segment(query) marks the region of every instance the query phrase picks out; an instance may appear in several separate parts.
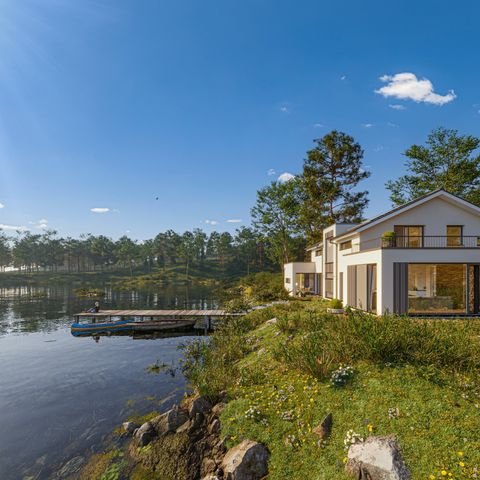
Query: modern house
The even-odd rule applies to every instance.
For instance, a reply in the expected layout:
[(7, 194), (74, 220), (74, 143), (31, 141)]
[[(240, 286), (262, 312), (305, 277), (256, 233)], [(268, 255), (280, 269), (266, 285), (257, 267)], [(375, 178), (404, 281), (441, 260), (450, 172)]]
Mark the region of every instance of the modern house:
[(310, 292), (326, 298), (339, 298), (344, 305), (378, 314), (386, 312), (414, 315), (480, 315), (480, 208), (443, 190), (437, 190), (359, 224), (334, 224), (323, 230), (323, 241), (309, 248), (311, 262), (291, 263), (284, 265), (284, 285), (292, 296)]

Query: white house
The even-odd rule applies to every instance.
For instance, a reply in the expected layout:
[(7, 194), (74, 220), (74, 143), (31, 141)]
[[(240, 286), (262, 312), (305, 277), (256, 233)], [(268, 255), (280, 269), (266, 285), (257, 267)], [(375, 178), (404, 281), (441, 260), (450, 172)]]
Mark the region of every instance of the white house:
[(360, 224), (335, 224), (323, 230), (323, 241), (309, 248), (311, 262), (291, 263), (284, 265), (284, 285), (292, 296), (308, 291), (328, 298), (338, 298), (351, 307), (379, 314), (387, 311), (400, 314), (419, 315), (471, 315), (480, 314), (480, 208), (443, 190), (437, 190)]

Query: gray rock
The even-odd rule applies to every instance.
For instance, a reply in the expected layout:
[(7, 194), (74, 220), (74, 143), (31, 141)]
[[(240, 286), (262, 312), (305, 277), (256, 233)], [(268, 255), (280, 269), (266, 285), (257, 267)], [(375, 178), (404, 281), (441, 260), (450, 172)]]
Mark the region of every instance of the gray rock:
[(208, 428), (208, 432), (211, 434), (216, 434), (220, 432), (221, 428), (221, 424), (219, 420), (218, 419), (214, 419), (210, 424)]
[(332, 429), (333, 425), (333, 417), (332, 413), (329, 413), (318, 426), (313, 429), (313, 433), (315, 433), (322, 440), (326, 440), (331, 434)]
[(268, 473), (268, 463), (269, 453), (265, 446), (259, 443), (249, 440), (245, 440), (238, 445), (227, 452), (223, 460), (222, 465), (225, 480), (259, 480)]
[(219, 403), (218, 403), (212, 408), (211, 412), (213, 416), (219, 417), (221, 414), (226, 405), (225, 403), (221, 402)]
[(211, 410), (212, 406), (210, 402), (206, 398), (202, 396), (198, 396), (193, 398), (189, 406), (188, 413), (191, 418), (192, 418), (198, 413), (205, 415)]
[(201, 479), (203, 480), (219, 480), (219, 477), (217, 475), (213, 474), (210, 474), (206, 475), (206, 476)]
[(136, 429), (137, 430), (139, 427), (139, 425), (133, 422), (124, 422), (122, 425), (126, 434), (129, 435), (133, 435)]
[(146, 422), (140, 427), (136, 430), (134, 436), (140, 446), (145, 446), (149, 444), (156, 436), (156, 432), (154, 427), (151, 422)]
[(358, 479), (363, 480), (408, 480), (411, 478), (410, 473), (403, 460), (398, 443), (393, 437), (372, 436), (367, 438), (364, 442), (351, 445), (347, 455), (346, 471)]
[(277, 324), (278, 322), (277, 318), (273, 317), (275, 318), (269, 319), (271, 320), (266, 321), (266, 324), (270, 325), (271, 324)]
[(78, 473), (85, 461), (85, 458), (81, 456), (76, 456), (70, 460), (58, 471), (56, 475), (58, 479), (64, 479), (76, 473)]
[(204, 458), (202, 462), (201, 470), (205, 476), (206, 475), (209, 474), (214, 473), (217, 467), (215, 462), (213, 459), (209, 458)]
[(177, 428), (176, 433), (180, 433), (187, 432), (190, 430), (192, 423), (189, 419), (188, 421), (187, 421), (179, 427)]
[(150, 422), (158, 435), (164, 435), (168, 433), (174, 432), (182, 425), (189, 420), (188, 415), (185, 411), (181, 410), (177, 407), (175, 407), (163, 414), (154, 418)]

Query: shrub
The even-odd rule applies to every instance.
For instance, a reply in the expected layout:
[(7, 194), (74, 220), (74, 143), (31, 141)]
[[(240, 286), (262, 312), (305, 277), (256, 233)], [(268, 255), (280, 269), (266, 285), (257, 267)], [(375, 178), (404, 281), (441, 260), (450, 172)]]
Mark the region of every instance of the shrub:
[[(316, 315), (302, 325), (305, 330), (304, 335), (300, 336), (293, 342), (285, 344), (278, 348), (276, 354), (292, 366), (303, 370), (321, 378), (327, 378), (329, 373), (325, 365), (340, 364), (350, 364), (360, 360), (372, 361), (379, 364), (409, 364), (419, 366), (460, 371), (480, 370), (480, 345), (474, 327), (467, 322), (442, 320), (424, 320), (388, 315), (379, 318), (362, 312), (352, 312), (342, 317), (326, 314)], [(320, 364), (320, 351), (324, 358)]]
[(341, 300), (339, 299), (332, 299), (330, 302), (330, 303), (329, 307), (333, 309), (341, 309), (343, 308), (343, 304)]

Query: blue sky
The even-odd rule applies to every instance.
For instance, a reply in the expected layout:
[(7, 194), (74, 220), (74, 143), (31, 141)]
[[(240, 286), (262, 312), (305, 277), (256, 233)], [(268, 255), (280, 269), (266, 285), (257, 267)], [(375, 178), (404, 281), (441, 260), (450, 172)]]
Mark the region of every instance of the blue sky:
[[(472, 1), (406, 1), (393, 3), (373, 1), (188, 0), (0, 0), (0, 204), (0, 225), (7, 229), (20, 226), (37, 232), (52, 227), (62, 235), (76, 235), (87, 232), (117, 237), (125, 233), (142, 240), (170, 228), (180, 231), (197, 227), (231, 231), (248, 222), (256, 190), (285, 172), (299, 172), (306, 152), (312, 145), (312, 140), (335, 128), (353, 135), (365, 149), (365, 163), (373, 175), (364, 185), (370, 192), (369, 216), (390, 207), (384, 182), (404, 172), (402, 152), (413, 143), (422, 143), (433, 128), (443, 126), (480, 136), (480, 104), (477, 20), (480, 16), (480, 4)], [(103, 213), (91, 212), (92, 208), (110, 209)]]

